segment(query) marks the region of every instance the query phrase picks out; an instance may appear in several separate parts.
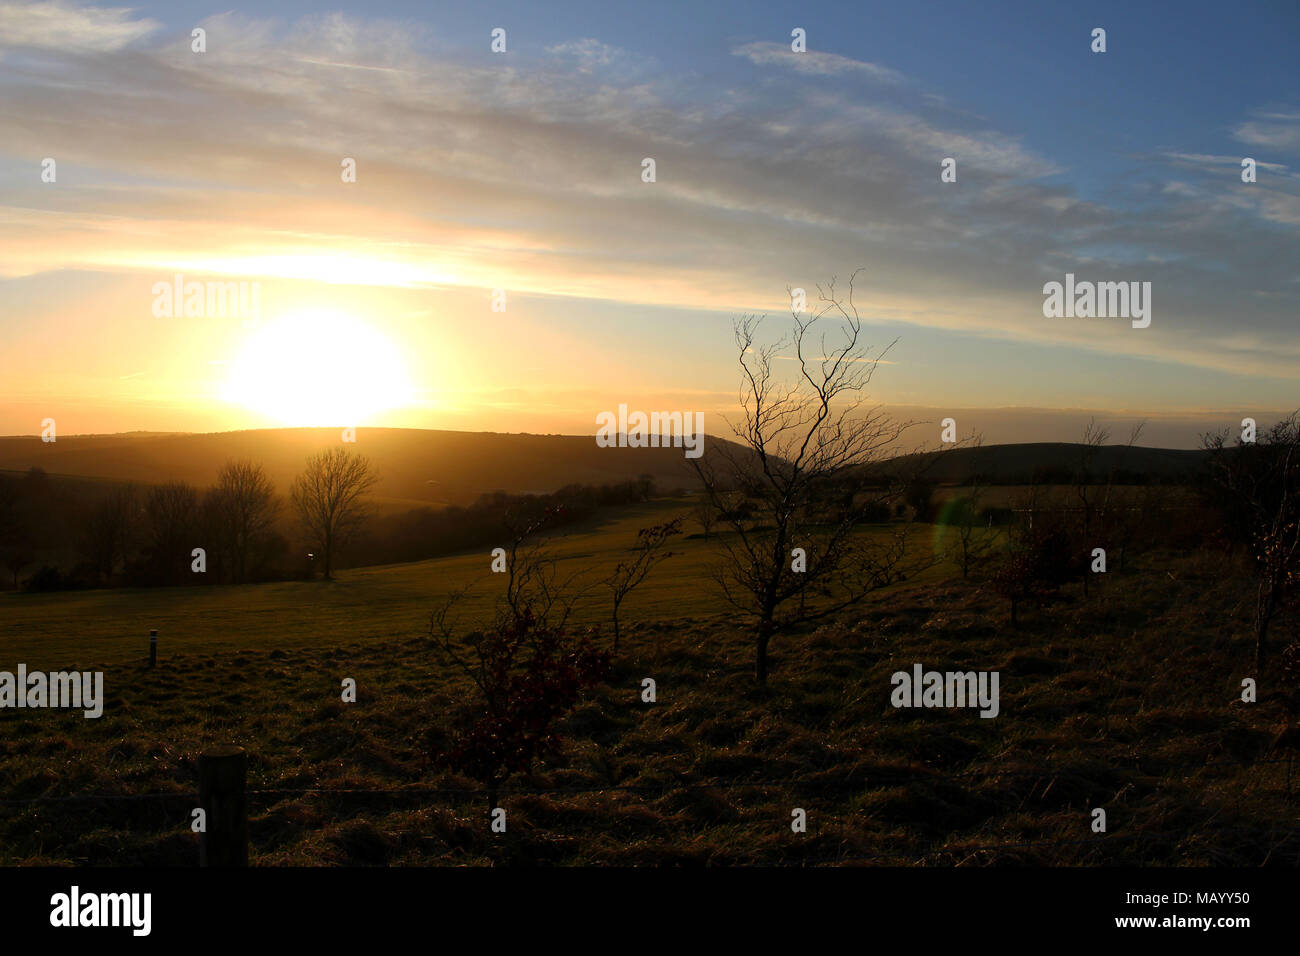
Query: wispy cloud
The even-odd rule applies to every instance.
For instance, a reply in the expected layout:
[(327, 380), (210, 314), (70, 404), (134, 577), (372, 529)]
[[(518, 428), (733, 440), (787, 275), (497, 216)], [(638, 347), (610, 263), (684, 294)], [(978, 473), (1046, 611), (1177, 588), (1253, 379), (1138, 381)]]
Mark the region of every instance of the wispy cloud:
[[(3, 5), (9, 45), (56, 44), (59, 28), (76, 37), (53, 67), (0, 72), (0, 149), (27, 178), (8, 181), (0, 217), (0, 276), (67, 269), (226, 271), (410, 287), (449, 283), (727, 311), (774, 309), (786, 284), (810, 286), (830, 273), (868, 264), (871, 310), (900, 322), (1259, 371), (1284, 367), (1267, 344), (1226, 353), (1213, 345), (1226, 319), (1247, 309), (1262, 344), (1291, 334), (1293, 310), (1278, 292), (1293, 289), (1300, 199), (1277, 185), (1233, 186), (1227, 155), (1169, 151), (1162, 160), (1178, 175), (1118, 184), (1103, 203), (1049, 178), (1068, 169), (1027, 140), (966, 113), (888, 67), (827, 53), (794, 54), (779, 43), (750, 43), (731, 51), (756, 65), (801, 73), (781, 83), (702, 87), (664, 70), (637, 71), (644, 59), (589, 36), (494, 60), (429, 53), (417, 25), (328, 13), (290, 23), (226, 13), (206, 19), (210, 53), (191, 54), (187, 36), (158, 36), (158, 25), (127, 10)], [(1154, 281), (1158, 314), (1148, 334), (1119, 336), (1101, 326), (1043, 321), (1041, 284), (1083, 265)], [(1251, 114), (1237, 134), (1284, 145), (1297, 130), (1296, 113), (1275, 110)], [(871, 100), (825, 76), (891, 84), (887, 102)], [(59, 160), (59, 185), (40, 183), (39, 162), (48, 155)], [(75, 27), (51, 25), (33, 10), (73, 10)], [(358, 184), (340, 183), (341, 158), (357, 159)], [(939, 162), (957, 158), (959, 182), (941, 184)], [(657, 160), (657, 183), (641, 182), (642, 158)]]
[(56, 0), (49, 2), (21, 3), (0, 2), (0, 47), (32, 48), (67, 52), (84, 51), (110, 52), (118, 50), (161, 29), (161, 24), (150, 19), (136, 19), (131, 8), (82, 7)]
[(545, 51), (553, 57), (570, 62), (579, 74), (611, 74), (623, 80), (628, 80), (645, 76), (657, 66), (656, 59), (604, 43), (596, 38), (584, 37), (548, 46)]
[(1255, 146), (1263, 146), (1284, 151), (1300, 151), (1300, 112), (1289, 110), (1276, 111), (1258, 110), (1253, 115), (1251, 119), (1239, 125), (1234, 131), (1234, 137), (1240, 141)]
[(819, 76), (854, 75), (878, 82), (891, 84), (902, 82), (904, 75), (893, 69), (882, 65), (828, 52), (809, 50), (802, 52), (793, 52), (789, 45), (770, 42), (752, 42), (734, 48), (731, 54), (745, 58), (756, 65), (781, 67), (805, 74)]
[[(1244, 157), (1172, 152), (1162, 154), (1165, 158), (1177, 163), (1181, 163), (1199, 168), (1231, 166), (1239, 168)], [(1256, 160), (1256, 164), (1258, 168), (1280, 172), (1284, 172), (1289, 169), (1288, 165)]]

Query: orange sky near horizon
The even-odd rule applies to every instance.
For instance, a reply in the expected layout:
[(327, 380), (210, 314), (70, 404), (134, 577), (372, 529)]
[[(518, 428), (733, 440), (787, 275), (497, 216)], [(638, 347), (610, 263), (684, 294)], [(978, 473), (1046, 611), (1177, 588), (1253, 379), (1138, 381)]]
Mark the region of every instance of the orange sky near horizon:
[[(819, 287), (862, 269), (855, 290), (867, 341), (876, 351), (896, 342), (872, 382), (870, 400), (930, 421), (952, 416), (990, 442), (1075, 440), (1091, 415), (1119, 431), (1147, 419), (1147, 443), (1192, 448), (1200, 432), (1281, 417), (1294, 403), (1294, 278), (1289, 257), (1300, 223), (1299, 175), (1271, 160), (1251, 189), (1223, 174), (1223, 157), (1191, 150), (1127, 157), (1139, 169), (1073, 169), (1070, 149), (958, 105), (969, 91), (850, 55), (813, 49), (795, 60), (774, 40), (717, 35), (716, 71), (685, 75), (650, 56), (587, 37), (558, 37), (494, 59), (482, 43), (443, 43), (407, 23), (340, 11), (283, 20), (221, 12), (202, 19), (215, 41), (201, 56), (190, 49), (190, 24), (165, 23), (135, 9), (6, 4), (0, 40), (0, 364), (0, 434), (37, 434), (48, 417), (62, 434), (329, 425), (593, 434), (597, 414), (617, 407), (704, 412), (707, 432), (726, 435), (741, 381), (731, 323), (743, 314), (766, 314), (765, 342), (790, 332), (791, 289), (804, 289), (815, 312)], [(1043, 282), (1071, 274), (1152, 281), (1154, 321), (1139, 331), (1126, 320), (1046, 317)], [(213, 315), (208, 285), (256, 289), (256, 310)], [(1276, 111), (1244, 128), (1286, 147), (1292, 121)], [(943, 183), (936, 164), (951, 151), (961, 153), (961, 179)], [(1099, 150), (1128, 155), (1132, 147), (1097, 128)], [(1235, 240), (1225, 244), (1206, 220), (1231, 217)], [(198, 314), (187, 314), (188, 283), (201, 284)], [(183, 301), (158, 306), (178, 275)]]

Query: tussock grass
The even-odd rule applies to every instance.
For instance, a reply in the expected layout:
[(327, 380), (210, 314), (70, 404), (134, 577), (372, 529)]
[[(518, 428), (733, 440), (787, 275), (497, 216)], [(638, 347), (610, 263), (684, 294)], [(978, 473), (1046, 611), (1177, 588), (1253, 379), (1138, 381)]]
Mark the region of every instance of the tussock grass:
[[(509, 832), (493, 835), (477, 783), (437, 769), (430, 756), (446, 745), (449, 714), (468, 691), (462, 677), (444, 667), (406, 608), (380, 623), (368, 620), (385, 597), (414, 586), (411, 568), (349, 573), (336, 595), (309, 605), (304, 585), (253, 588), (241, 613), (261, 626), (240, 636), (168, 642), (156, 670), (119, 652), (109, 593), (65, 597), (63, 630), (4, 666), (106, 668), (106, 713), (99, 721), (64, 712), (0, 712), (0, 863), (194, 865), (198, 838), (188, 830), (197, 787), (197, 758), (206, 746), (237, 742), (249, 752), (251, 858), (254, 865), (1173, 865), (1295, 864), (1300, 861), (1297, 790), (1271, 741), (1297, 714), (1296, 692), (1261, 681), (1259, 703), (1240, 703), (1240, 680), (1251, 675), (1247, 583), (1219, 561), (1153, 552), (1123, 575), (1109, 575), (1088, 599), (1070, 589), (1055, 603), (1025, 611), (1020, 629), (1009, 628), (1007, 607), (980, 581), (941, 576), (924, 587), (890, 591), (849, 619), (775, 640), (770, 688), (755, 689), (748, 636), (690, 588), (677, 598), (673, 575), (650, 579), (646, 607), (673, 611), (627, 628), (627, 646), (612, 675), (565, 720), (563, 752), (503, 790)], [(893, 709), (889, 676), (918, 662), (933, 670), (1001, 670), (1001, 715), (991, 721), (967, 711)], [(179, 613), (174, 592), (153, 592), (159, 613)], [(343, 677), (358, 680), (358, 703), (338, 701)], [(643, 677), (657, 680), (658, 703), (639, 701)], [(1108, 833), (1089, 829), (1094, 806), (1107, 809)], [(790, 832), (791, 810), (807, 810), (808, 833)], [(137, 615), (145, 595), (120, 596), (122, 607)], [(87, 613), (79, 633), (69, 621)]]

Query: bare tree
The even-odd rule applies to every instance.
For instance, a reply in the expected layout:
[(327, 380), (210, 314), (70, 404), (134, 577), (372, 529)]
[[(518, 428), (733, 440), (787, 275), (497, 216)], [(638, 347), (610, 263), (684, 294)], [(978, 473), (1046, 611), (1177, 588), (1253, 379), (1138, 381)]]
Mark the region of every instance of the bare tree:
[(272, 484), (261, 466), (247, 460), (229, 461), (219, 473), (217, 484), (213, 490), (211, 503), (219, 516), (230, 555), (232, 577), (235, 583), (242, 583), (247, 577), (251, 558), (273, 530), (275, 520), (279, 512), (279, 503)]
[(563, 519), (564, 506), (525, 503), (507, 512), (502, 521), (509, 538), (505, 550), (504, 596), (498, 607), (502, 610), (496, 625), (498, 630), (517, 626), (525, 618), (544, 628), (564, 628), (575, 606), (597, 582), (589, 582), (581, 587), (576, 582), (582, 571), (576, 570), (562, 578), (558, 572), (557, 561), (548, 549), (549, 541), (543, 534)]
[(700, 526), (707, 541), (714, 527), (719, 519), (719, 512), (715, 503), (706, 496), (702, 496), (696, 503), (692, 513), (695, 520)]
[(489, 810), (497, 806), (500, 787), (513, 774), (528, 773), (540, 758), (559, 752), (561, 721), (577, 705), (584, 690), (602, 681), (610, 669), (610, 653), (597, 649), (590, 634), (572, 635), (560, 627), (543, 627), (528, 615), (516, 622), (482, 632), (462, 633), (432, 629), (431, 638), (447, 659), (471, 680), (479, 692), (461, 703), (461, 727), (452, 735), (449, 748), (435, 755), (435, 762), (474, 777), (484, 783)]
[(980, 504), (986, 489), (977, 477), (969, 487), (969, 491), (954, 504), (956, 529), (960, 551), (959, 555), (963, 578), (967, 578), (974, 563), (982, 559), (991, 551), (1001, 532), (993, 532), (991, 517), (986, 528), (981, 526)]
[(1263, 672), (1270, 626), (1279, 613), (1293, 600), (1300, 585), (1300, 411), (1279, 422), (1250, 445), (1238, 441), (1237, 448), (1227, 449), (1225, 435), (1204, 435), (1203, 443), (1210, 454), (1210, 481), (1231, 532), (1246, 545), (1252, 557), (1257, 584), (1255, 618), (1257, 675)]
[[(502, 523), (507, 536), (505, 545), (493, 551), (493, 570), (501, 562), (500, 572), (487, 576), (503, 586), (500, 596), (492, 601), (493, 617), (486, 627), (488, 632), (498, 635), (554, 634), (564, 632), (574, 607), (599, 582), (577, 583), (584, 570), (579, 569), (562, 578), (558, 575), (557, 560), (548, 550), (548, 540), (541, 534), (563, 520), (566, 507), (533, 501), (521, 503), (503, 516)], [(485, 621), (467, 621), (460, 604), (473, 589), (477, 580), (451, 592), (435, 609), (430, 617), (430, 637), (446, 645), (458, 634), (468, 633), (469, 640), (481, 640)]]
[(226, 520), (223, 496), (216, 487), (210, 487), (204, 493), (199, 507), (198, 518), (199, 543), (207, 552), (207, 579), (214, 583), (223, 584), (233, 579), (234, 556), (233, 537)]
[(929, 522), (933, 516), (933, 500), (936, 489), (936, 483), (924, 474), (918, 473), (912, 476), (903, 489), (903, 495), (905, 502), (912, 510), (914, 520), (918, 522)]
[[(1118, 546), (1117, 570), (1123, 571), (1129, 549), (1143, 522), (1145, 511), (1137, 503), (1133, 494), (1115, 491), (1116, 468), (1111, 468), (1108, 473), (1103, 496), (1098, 506), (1098, 517), (1104, 529), (1104, 534), (1109, 544)], [(1146, 424), (1145, 420), (1132, 427), (1128, 439), (1120, 455), (1119, 464), (1122, 465), (1141, 434)]]
[(334, 558), (339, 548), (347, 543), (368, 516), (361, 499), (378, 480), (365, 456), (335, 448), (308, 458), (305, 471), (296, 478), (291, 490), (291, 497), (298, 514), (312, 541), (323, 557), (323, 577), (331, 579)]
[(191, 550), (196, 546), (198, 535), (199, 497), (197, 490), (184, 482), (170, 482), (152, 488), (147, 495), (144, 507), (146, 550), (152, 573), (165, 583), (174, 584), (184, 580), (190, 563)]
[[(1078, 451), (1078, 463), (1075, 473), (1075, 493), (1080, 505), (1080, 545), (1086, 548), (1092, 546), (1090, 535), (1096, 503), (1092, 486), (1096, 477), (1094, 472), (1096, 457), (1109, 437), (1109, 430), (1097, 425), (1093, 418), (1084, 429), (1083, 440)], [(1084, 596), (1089, 593), (1090, 570), (1087, 561), (1081, 561)]]
[(31, 504), (24, 499), (19, 482), (0, 475), (0, 562), (12, 576), (13, 586), (17, 590), (20, 572), (34, 561), (35, 541)]
[(614, 628), (613, 653), (617, 653), (620, 633), (619, 610), (626, 597), (642, 582), (655, 565), (672, 556), (672, 552), (662, 550), (670, 538), (680, 533), (681, 517), (668, 522), (639, 530), (636, 544), (631, 549), (633, 557), (619, 563), (604, 582), (610, 588), (612, 596), (612, 616)]
[[(763, 346), (757, 340), (759, 320), (745, 316), (733, 325), (742, 376), (740, 400), (743, 421), (731, 424), (741, 448), (717, 442), (710, 454), (691, 461), (704, 488), (732, 533), (721, 539), (726, 559), (715, 576), (726, 600), (752, 620), (757, 683), (765, 685), (768, 674), (768, 650), (772, 638), (798, 624), (836, 614), (902, 577), (907, 525), (885, 538), (860, 532), (900, 495), (902, 482), (871, 468), (889, 453), (910, 423), (899, 423), (865, 402), (864, 392), (888, 347), (872, 357), (862, 339), (862, 326), (853, 299), (855, 272), (846, 299), (836, 295), (833, 278), (816, 313), (794, 313), (791, 337)], [(735, 507), (723, 489), (740, 489), (747, 507)], [(817, 324), (828, 315), (837, 328), (830, 336)]]
[[(1019, 627), (1018, 608), (1025, 601), (1046, 599), (1054, 595), (1062, 584), (1074, 577), (1077, 567), (1075, 538), (1060, 521), (1061, 511), (1037, 511), (1038, 522), (1032, 522), (1035, 512), (1029, 511), (1029, 520), (1011, 528), (1009, 546), (992, 574), (992, 588), (1010, 602), (1010, 622), (1013, 627)], [(1037, 508), (1036, 494), (1030, 507)]]
[(127, 485), (112, 490), (94, 506), (88, 517), (84, 530), (83, 544), (86, 556), (95, 569), (101, 583), (108, 584), (132, 551), (139, 508), (137, 491), (134, 485)]

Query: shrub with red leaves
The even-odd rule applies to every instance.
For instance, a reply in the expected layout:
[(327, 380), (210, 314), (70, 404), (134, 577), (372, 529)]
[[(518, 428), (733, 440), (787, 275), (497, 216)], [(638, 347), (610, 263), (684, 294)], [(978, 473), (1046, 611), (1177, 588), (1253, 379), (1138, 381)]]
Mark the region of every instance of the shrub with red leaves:
[(495, 806), (498, 786), (513, 774), (528, 772), (539, 758), (556, 752), (560, 741), (555, 726), (578, 702), (583, 690), (600, 682), (610, 670), (610, 654), (597, 649), (586, 636), (570, 638), (563, 628), (540, 625), (529, 609), (488, 633), (473, 633), (458, 641), (448, 636), (441, 642), (451, 657), (473, 679), (481, 695), (471, 711), (469, 724), (453, 736), (451, 748), (437, 759), (443, 765), (481, 781), (488, 789), (489, 807)]
[(1077, 549), (1062, 529), (1032, 533), (1024, 532), (1020, 534), (1005, 559), (994, 574), (993, 583), (995, 590), (1010, 601), (1012, 626), (1018, 626), (1017, 608), (1023, 601), (1041, 600), (1055, 593), (1073, 575)]

